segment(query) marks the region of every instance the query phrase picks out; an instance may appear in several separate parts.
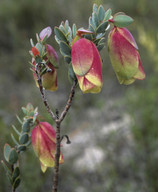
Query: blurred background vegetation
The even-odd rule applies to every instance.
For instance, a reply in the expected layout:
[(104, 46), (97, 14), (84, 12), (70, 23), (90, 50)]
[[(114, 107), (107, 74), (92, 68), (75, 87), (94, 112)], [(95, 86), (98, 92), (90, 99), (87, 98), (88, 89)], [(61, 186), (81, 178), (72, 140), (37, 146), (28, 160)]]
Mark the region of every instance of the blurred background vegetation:
[[(21, 116), (20, 108), (29, 102), (38, 107), (43, 117), (51, 123), (50, 118), (45, 109), (41, 101), (39, 91), (36, 87), (30, 71), (28, 62), (31, 58), (28, 52), (30, 48), (29, 38), (35, 39), (35, 33), (40, 31), (47, 26), (58, 26), (62, 20), (68, 19), (71, 25), (76, 22), (78, 28), (88, 26), (88, 19), (91, 13), (93, 3), (102, 4), (105, 9), (111, 8), (114, 13), (121, 11), (133, 17), (135, 21), (129, 28), (137, 41), (144, 69), (146, 73), (146, 79), (143, 81), (137, 81), (133, 84), (129, 86), (119, 85), (116, 78), (109, 60), (107, 52), (107, 47), (102, 50), (104, 83), (102, 92), (98, 95), (83, 95), (78, 88), (75, 99), (71, 109), (63, 125), (63, 134), (68, 133), (72, 142), (68, 147), (64, 143), (63, 150), (65, 161), (60, 170), (60, 191), (69, 192), (85, 192), (89, 191), (96, 192), (100, 191), (111, 192), (158, 192), (158, 186), (158, 98), (158, 27), (157, 23), (158, 19), (158, 0), (116, 0), (86, 0), (47, 0), (43, 1), (35, 0), (1, 0), (0, 3), (0, 159), (3, 159), (3, 146), (6, 141), (11, 144), (10, 133), (12, 130), (11, 125), (14, 124), (18, 127), (19, 125), (14, 114)], [(18, 191), (27, 192), (38, 192), (51, 191), (52, 179), (52, 169), (48, 170), (45, 175), (41, 173), (39, 163), (31, 148), (21, 157), (20, 161), (22, 181)], [(67, 78), (67, 68), (59, 52), (60, 62), (61, 66), (58, 73), (58, 82), (59, 90), (54, 93), (47, 92), (50, 103), (56, 108), (62, 108), (68, 96), (68, 90), (71, 88)], [(2, 166), (0, 164), (0, 191), (9, 192), (10, 188)], [(49, 41), (58, 51), (58, 46), (53, 37)]]

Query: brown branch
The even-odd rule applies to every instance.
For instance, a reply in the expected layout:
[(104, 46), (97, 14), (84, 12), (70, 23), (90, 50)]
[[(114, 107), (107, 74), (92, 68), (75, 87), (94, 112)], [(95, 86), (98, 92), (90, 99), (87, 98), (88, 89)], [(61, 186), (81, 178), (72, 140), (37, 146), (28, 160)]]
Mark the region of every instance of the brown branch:
[(63, 121), (71, 106), (72, 101), (75, 93), (75, 88), (77, 83), (75, 80), (73, 83), (69, 97), (69, 98), (65, 107), (63, 111), (60, 116), (60, 119), (59, 119), (61, 123)]
[(56, 117), (50, 108), (50, 107), (47, 100), (45, 96), (45, 94), (42, 84), (41, 76), (40, 75), (39, 64), (36, 64), (35, 68), (36, 76), (37, 74), (37, 79), (39, 87), (41, 94), (42, 99), (45, 106), (48, 112), (51, 116), (54, 121), (56, 120)]
[(61, 141), (60, 136), (60, 124), (59, 120), (56, 120), (56, 146), (55, 161), (54, 172), (53, 181), (53, 185), (52, 192), (57, 192), (58, 187), (59, 173), (59, 167), (60, 151), (60, 139)]

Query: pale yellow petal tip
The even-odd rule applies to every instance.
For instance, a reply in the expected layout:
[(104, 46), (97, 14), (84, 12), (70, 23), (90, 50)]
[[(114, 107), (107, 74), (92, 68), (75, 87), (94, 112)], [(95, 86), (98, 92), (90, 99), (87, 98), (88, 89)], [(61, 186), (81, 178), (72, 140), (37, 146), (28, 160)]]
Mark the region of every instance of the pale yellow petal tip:
[(41, 163), (41, 169), (43, 173), (45, 173), (47, 169), (47, 166), (46, 166)]

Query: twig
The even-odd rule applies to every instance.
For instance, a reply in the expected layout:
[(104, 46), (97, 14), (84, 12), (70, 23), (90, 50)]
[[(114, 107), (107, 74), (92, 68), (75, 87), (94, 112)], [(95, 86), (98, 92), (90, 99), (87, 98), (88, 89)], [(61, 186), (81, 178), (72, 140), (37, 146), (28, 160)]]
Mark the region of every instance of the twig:
[(47, 100), (45, 96), (45, 93), (43, 89), (42, 82), (40, 74), (39, 66), (40, 68), (39, 64), (36, 64), (35, 66), (35, 70), (37, 77), (37, 79), (39, 87), (41, 94), (42, 99), (45, 106), (48, 112), (51, 116), (54, 121), (56, 120), (56, 117), (50, 108), (50, 107)]
[(61, 114), (59, 121), (60, 120), (61, 123), (63, 121), (71, 106), (72, 100), (74, 96), (75, 92), (75, 88), (77, 83), (75, 80), (73, 83), (69, 97), (69, 98), (65, 107), (62, 113)]

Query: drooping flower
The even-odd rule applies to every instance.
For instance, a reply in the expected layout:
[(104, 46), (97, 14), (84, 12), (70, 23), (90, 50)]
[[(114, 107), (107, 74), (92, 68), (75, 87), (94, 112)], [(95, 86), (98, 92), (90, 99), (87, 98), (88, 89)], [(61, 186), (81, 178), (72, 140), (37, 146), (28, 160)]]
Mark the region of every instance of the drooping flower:
[[(44, 74), (43, 74), (41, 78), (42, 82), (42, 86), (47, 90), (52, 91), (56, 91), (57, 89), (57, 71), (55, 67), (49, 62), (47, 65), (51, 70), (51, 72), (47, 72)], [(33, 74), (35, 81), (37, 87), (39, 87), (37, 80), (37, 76), (35, 72)], [(34, 57), (32, 60), (32, 63), (35, 67), (36, 63)], [(35, 71), (35, 68), (32, 69)]]
[[(44, 73), (41, 77), (42, 81), (42, 86), (47, 90), (52, 91), (56, 91), (57, 89), (57, 69), (54, 67), (58, 66), (58, 56), (56, 52), (52, 46), (48, 44), (46, 46), (46, 55), (45, 60), (49, 62), (47, 64), (48, 68), (52, 71)], [(37, 78), (36, 73), (33, 73), (34, 78), (37, 86), (38, 88)], [(32, 60), (32, 63), (35, 67), (36, 63), (34, 57)], [(35, 68), (32, 69), (35, 71)]]
[(98, 93), (101, 91), (102, 83), (102, 64), (100, 56), (98, 51), (94, 43), (89, 40), (85, 39), (86, 38), (82, 38), (78, 40), (72, 45), (71, 57), (72, 59), (72, 66), (78, 80), (79, 86), (83, 93)]
[[(31, 133), (31, 137), (32, 143), (33, 148), (41, 163), (41, 168), (44, 173), (48, 167), (54, 167), (55, 163), (56, 142), (56, 133), (54, 129), (49, 123), (45, 122), (39, 122), (33, 129)], [(59, 163), (63, 163), (64, 161), (62, 153), (60, 155)]]
[(108, 48), (111, 61), (113, 68), (120, 83), (121, 84), (123, 84), (128, 85), (132, 83), (137, 79), (142, 80), (145, 78), (145, 74), (143, 69), (138, 51), (138, 48), (136, 43), (131, 33), (125, 28), (114, 27), (110, 33), (109, 32), (108, 41)]

